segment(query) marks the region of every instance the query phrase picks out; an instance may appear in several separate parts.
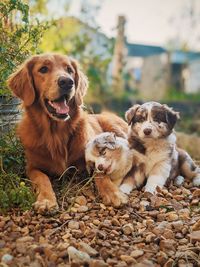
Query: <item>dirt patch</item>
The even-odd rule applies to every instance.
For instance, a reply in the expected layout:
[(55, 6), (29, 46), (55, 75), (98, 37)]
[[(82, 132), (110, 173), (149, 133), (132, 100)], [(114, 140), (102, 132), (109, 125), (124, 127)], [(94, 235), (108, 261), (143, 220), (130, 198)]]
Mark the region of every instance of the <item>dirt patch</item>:
[(128, 204), (121, 208), (117, 209), (103, 205), (95, 195), (93, 189), (85, 189), (82, 196), (78, 196), (69, 212), (63, 211), (56, 215), (48, 217), (35, 214), (33, 210), (22, 213), (16, 210), (5, 216), (0, 216), (0, 266), (19, 266), (40, 267), (47, 266), (51, 267), (58, 266), (92, 266), (90, 267), (116, 266), (120, 267), (127, 266), (142, 266), (146, 267), (151, 266), (189, 266), (200, 266), (200, 207), (199, 203), (200, 193), (200, 189), (191, 187), (191, 184), (185, 183), (183, 187), (179, 187), (171, 186), (169, 191), (165, 189), (159, 192), (157, 196), (148, 195), (141, 191), (133, 191)]

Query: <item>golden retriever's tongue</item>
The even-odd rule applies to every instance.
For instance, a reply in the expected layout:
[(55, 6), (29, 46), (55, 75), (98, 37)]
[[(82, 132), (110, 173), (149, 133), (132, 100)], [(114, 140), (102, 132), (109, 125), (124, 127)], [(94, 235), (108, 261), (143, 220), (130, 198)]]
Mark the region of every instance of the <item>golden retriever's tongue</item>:
[(56, 113), (61, 114), (67, 114), (69, 111), (69, 107), (66, 102), (66, 100), (58, 102), (51, 102), (50, 100), (50, 104), (55, 110), (56, 108)]

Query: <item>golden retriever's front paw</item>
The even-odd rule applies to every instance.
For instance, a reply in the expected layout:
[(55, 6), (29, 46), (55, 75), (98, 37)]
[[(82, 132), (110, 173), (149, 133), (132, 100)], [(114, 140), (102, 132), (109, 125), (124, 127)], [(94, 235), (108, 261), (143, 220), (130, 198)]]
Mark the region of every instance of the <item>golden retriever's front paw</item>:
[(37, 212), (41, 214), (49, 214), (47, 213), (53, 214), (57, 212), (58, 210), (58, 206), (57, 201), (53, 199), (54, 200), (46, 199), (39, 199), (41, 200), (37, 200), (34, 204), (34, 208), (36, 211)]
[(113, 205), (115, 207), (120, 207), (122, 205), (127, 203), (128, 201), (128, 196), (122, 192), (121, 192), (118, 190), (111, 192), (108, 194), (106, 194), (102, 196), (103, 202), (107, 205)]

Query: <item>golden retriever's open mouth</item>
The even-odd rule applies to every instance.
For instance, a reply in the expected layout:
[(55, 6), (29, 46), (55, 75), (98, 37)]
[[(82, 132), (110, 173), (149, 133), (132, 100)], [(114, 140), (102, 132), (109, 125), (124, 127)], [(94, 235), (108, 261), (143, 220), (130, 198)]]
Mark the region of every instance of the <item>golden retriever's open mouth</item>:
[(48, 99), (45, 100), (45, 104), (48, 111), (52, 116), (58, 119), (62, 120), (66, 120), (70, 118), (70, 117), (69, 113), (70, 109), (69, 107), (65, 96), (60, 97), (60, 98), (53, 101), (52, 101)]

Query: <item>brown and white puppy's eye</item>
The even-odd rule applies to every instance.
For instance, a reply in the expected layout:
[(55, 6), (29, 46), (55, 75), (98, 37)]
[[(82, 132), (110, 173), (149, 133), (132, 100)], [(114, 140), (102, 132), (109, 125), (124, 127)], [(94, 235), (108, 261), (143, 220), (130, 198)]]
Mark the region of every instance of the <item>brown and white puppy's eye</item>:
[(101, 156), (105, 156), (107, 151), (106, 152), (106, 148), (102, 148), (104, 149), (99, 150), (99, 155)]

